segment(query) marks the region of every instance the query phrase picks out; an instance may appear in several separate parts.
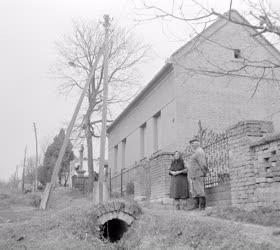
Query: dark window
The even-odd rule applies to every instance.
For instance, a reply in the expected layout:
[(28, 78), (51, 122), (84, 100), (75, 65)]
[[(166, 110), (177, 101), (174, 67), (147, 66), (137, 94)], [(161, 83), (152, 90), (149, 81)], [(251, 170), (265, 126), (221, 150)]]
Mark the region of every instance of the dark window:
[(140, 128), (140, 159), (144, 158), (145, 154), (145, 135), (146, 127), (146, 123), (145, 123), (141, 125)]
[(153, 117), (154, 126), (153, 133), (154, 151), (155, 153), (158, 149), (159, 139), (159, 125), (161, 114), (160, 110), (159, 112), (156, 113)]
[(241, 50), (239, 49), (234, 49), (234, 58), (236, 58), (236, 59), (241, 57)]
[(123, 139), (122, 142), (122, 168), (125, 168), (125, 162), (126, 154), (125, 156), (126, 152), (126, 139)]
[(118, 146), (117, 144), (114, 148), (114, 166), (115, 172), (118, 168)]

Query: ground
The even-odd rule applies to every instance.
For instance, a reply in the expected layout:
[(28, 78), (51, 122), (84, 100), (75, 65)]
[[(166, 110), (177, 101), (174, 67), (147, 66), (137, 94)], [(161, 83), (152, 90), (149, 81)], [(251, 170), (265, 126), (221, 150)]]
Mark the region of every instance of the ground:
[[(209, 210), (202, 212), (177, 211), (160, 205), (142, 204), (142, 214), (138, 220), (134, 222), (122, 239), (116, 243), (103, 242), (100, 238), (94, 220), (94, 208), (91, 201), (91, 197), (82, 196), (79, 192), (67, 189), (57, 189), (51, 200), (51, 207), (46, 211), (39, 211), (34, 205), (37, 196), (29, 194), (25, 195), (8, 193), (0, 194), (0, 249), (6, 250), (13, 249), (280, 249), (280, 227), (277, 223), (272, 227), (241, 222), (237, 222), (235, 217), (225, 219), (227, 213), (219, 213), (215, 210)], [(269, 220), (260, 220), (255, 223), (265, 224)], [(274, 213), (273, 220), (280, 220), (280, 216), (276, 218)], [(222, 214), (221, 218), (216, 217)]]

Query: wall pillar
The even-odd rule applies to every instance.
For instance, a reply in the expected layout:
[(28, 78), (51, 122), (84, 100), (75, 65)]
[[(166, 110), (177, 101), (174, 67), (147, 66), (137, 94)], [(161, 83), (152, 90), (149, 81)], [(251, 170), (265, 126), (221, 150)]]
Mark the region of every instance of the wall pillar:
[(164, 202), (168, 200), (169, 200), (170, 179), (169, 172), (170, 165), (172, 161), (172, 153), (165, 152), (161, 152), (161, 153), (155, 155), (151, 157), (150, 162), (150, 167), (151, 189), (151, 200), (156, 201), (160, 201)]
[(250, 210), (256, 207), (256, 202), (254, 193), (256, 188), (256, 177), (254, 165), (254, 153), (251, 149), (250, 146), (253, 142), (274, 131), (272, 122), (264, 121), (257, 121), (244, 121), (240, 122), (233, 126), (227, 129), (229, 140), (229, 168), (230, 174), (231, 192), (232, 206), (246, 209)]
[(147, 196), (147, 192), (146, 190), (148, 185), (147, 184), (148, 180), (147, 179), (146, 167), (145, 167), (148, 163), (149, 162), (145, 159), (140, 161), (139, 166), (137, 166), (135, 174), (134, 193), (134, 199), (140, 201), (148, 198)]

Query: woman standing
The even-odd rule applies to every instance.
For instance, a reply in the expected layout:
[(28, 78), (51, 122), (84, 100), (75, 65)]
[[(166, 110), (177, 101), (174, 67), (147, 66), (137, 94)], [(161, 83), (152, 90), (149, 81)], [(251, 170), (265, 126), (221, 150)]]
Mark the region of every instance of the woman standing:
[(187, 174), (187, 170), (184, 165), (184, 161), (177, 150), (174, 154), (174, 159), (171, 164), (171, 166), (169, 170), (169, 174), (171, 175), (170, 196), (172, 198), (176, 201), (175, 202), (176, 209), (180, 210), (180, 200), (185, 200), (189, 198), (188, 181)]

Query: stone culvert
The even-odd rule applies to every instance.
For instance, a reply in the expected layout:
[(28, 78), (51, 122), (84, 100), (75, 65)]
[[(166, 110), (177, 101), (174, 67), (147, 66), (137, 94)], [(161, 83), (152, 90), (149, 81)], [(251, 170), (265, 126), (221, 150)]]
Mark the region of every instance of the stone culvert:
[(139, 216), (142, 212), (140, 207), (137, 203), (133, 202), (119, 200), (117, 201), (111, 201), (95, 207), (96, 211), (97, 219), (97, 223), (100, 230), (100, 238), (108, 240), (111, 242), (115, 242), (121, 239), (124, 233), (128, 231), (129, 227)]

